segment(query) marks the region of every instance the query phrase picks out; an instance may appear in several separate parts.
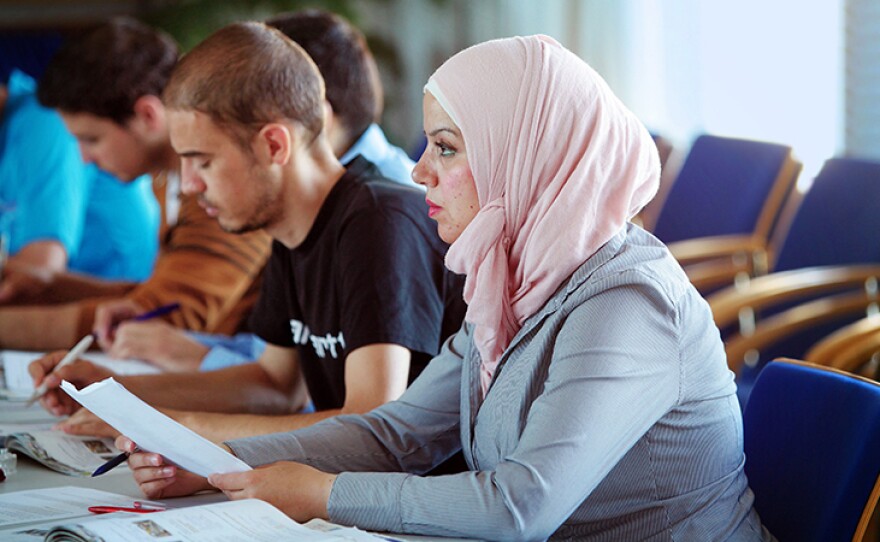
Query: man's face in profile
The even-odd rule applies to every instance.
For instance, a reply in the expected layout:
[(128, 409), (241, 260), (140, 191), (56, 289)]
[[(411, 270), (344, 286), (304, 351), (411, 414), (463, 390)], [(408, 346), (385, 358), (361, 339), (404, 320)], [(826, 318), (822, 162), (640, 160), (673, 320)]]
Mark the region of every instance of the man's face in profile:
[(283, 212), (280, 194), (281, 182), (255, 154), (253, 149), (247, 150), (208, 116), (202, 112), (171, 110), (168, 117), (172, 146), (181, 158), (181, 179), (184, 193), (198, 195), (199, 203), (208, 215), (216, 219), (225, 230), (235, 233), (242, 233), (266, 227), (274, 223)]

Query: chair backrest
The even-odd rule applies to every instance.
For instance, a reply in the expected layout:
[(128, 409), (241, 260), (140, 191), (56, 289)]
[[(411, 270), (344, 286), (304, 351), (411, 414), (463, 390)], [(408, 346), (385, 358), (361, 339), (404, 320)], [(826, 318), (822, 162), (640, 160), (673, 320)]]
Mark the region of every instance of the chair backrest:
[[(835, 158), (827, 161), (790, 218), (781, 218), (777, 230), (785, 235), (774, 237), (770, 250), (770, 267), (773, 273), (807, 268), (880, 263), (880, 163), (852, 158)], [(753, 367), (743, 367), (738, 376), (738, 395), (743, 403), (747, 402), (754, 379), (765, 363), (779, 356), (805, 358), (807, 351), (823, 337), (865, 316), (867, 308), (872, 301), (863, 295), (872, 287), (868, 282), (814, 293), (807, 292), (795, 299), (767, 306), (759, 312), (757, 328), (752, 336), (735, 338), (736, 347), (726, 336), (728, 352), (739, 363), (740, 356), (731, 352), (756, 350)], [(778, 323), (788, 327), (788, 331), (777, 334), (773, 342), (758, 346), (755, 340)], [(824, 302), (830, 305), (817, 312), (822, 317), (801, 318), (821, 308)]]
[(657, 149), (661, 168), (660, 184), (654, 198), (644, 206), (637, 216), (632, 218), (632, 222), (648, 230), (652, 231), (661, 210), (683, 160), (681, 153), (676, 150), (670, 140), (655, 133), (650, 133)]
[(759, 375), (744, 414), (745, 470), (755, 497), (755, 507), (768, 530), (781, 541), (818, 542), (861, 540), (880, 494), (880, 384), (848, 373), (792, 360), (778, 360), (768, 364)]
[(772, 271), (783, 271), (815, 266), (844, 265), (866, 263), (880, 263), (880, 162), (876, 162), (850, 158), (835, 158), (827, 161), (802, 200), (778, 248), (770, 247), (773, 253), (771, 267)]
[(790, 147), (772, 143), (704, 135), (695, 140), (665, 200), (652, 230), (655, 235), (666, 243), (701, 237), (720, 235), (757, 235), (766, 239), (799, 171), (796, 161), (792, 157)]

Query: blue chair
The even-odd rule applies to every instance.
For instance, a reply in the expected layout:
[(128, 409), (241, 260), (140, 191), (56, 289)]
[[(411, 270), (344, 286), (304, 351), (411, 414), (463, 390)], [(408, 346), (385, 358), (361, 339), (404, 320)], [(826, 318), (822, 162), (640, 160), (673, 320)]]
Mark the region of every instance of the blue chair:
[(757, 380), (743, 418), (744, 428), (745, 470), (755, 497), (755, 507), (768, 530), (782, 542), (826, 542), (862, 540), (880, 493), (880, 383), (817, 365), (789, 360), (779, 360), (768, 364)]
[(703, 237), (736, 235), (743, 236), (757, 235), (766, 239), (799, 170), (788, 146), (757, 141), (702, 135), (695, 140), (668, 193), (652, 230), (656, 236), (667, 244), (683, 240)]
[(837, 265), (880, 262), (880, 166), (880, 162), (851, 158), (834, 158), (826, 161), (800, 205), (792, 222), (773, 256), (772, 271), (778, 272), (822, 265)]
[(672, 253), (684, 267), (692, 283), (704, 294), (732, 284), (738, 275), (758, 275), (767, 273), (766, 251), (784, 205), (792, 192), (802, 165), (793, 158), (790, 147), (771, 143), (704, 135), (696, 139), (668, 192), (652, 230), (657, 237), (667, 243)]
[(777, 357), (804, 358), (808, 349), (823, 337), (873, 311), (880, 302), (877, 285), (880, 280), (880, 188), (880, 163), (848, 158), (836, 158), (827, 161), (801, 202), (788, 227), (781, 225), (786, 234), (770, 246), (768, 261), (773, 273), (718, 292), (708, 298), (717, 325), (722, 331), (729, 365), (738, 375), (740, 399), (744, 404), (757, 373), (766, 362)]

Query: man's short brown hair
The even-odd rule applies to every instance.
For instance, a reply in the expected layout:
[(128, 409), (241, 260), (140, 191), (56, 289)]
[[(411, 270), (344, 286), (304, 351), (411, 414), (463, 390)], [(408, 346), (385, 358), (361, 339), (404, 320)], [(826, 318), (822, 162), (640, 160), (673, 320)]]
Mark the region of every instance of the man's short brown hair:
[(178, 58), (178, 47), (171, 37), (134, 19), (119, 17), (103, 23), (85, 35), (62, 46), (50, 62), (39, 84), (38, 99), (44, 106), (72, 113), (87, 113), (110, 119), (121, 125), (133, 116), (135, 102), (144, 95), (161, 95)]
[(323, 129), (324, 83), (313, 61), (300, 47), (280, 32), (261, 23), (246, 22), (231, 24), (214, 33), (180, 60), (172, 75), (163, 95), (166, 107), (173, 110), (196, 111), (206, 114), (231, 135), (244, 149), (249, 150), (253, 135), (265, 124), (282, 120), (295, 121), (306, 130), (307, 143), (311, 143)]

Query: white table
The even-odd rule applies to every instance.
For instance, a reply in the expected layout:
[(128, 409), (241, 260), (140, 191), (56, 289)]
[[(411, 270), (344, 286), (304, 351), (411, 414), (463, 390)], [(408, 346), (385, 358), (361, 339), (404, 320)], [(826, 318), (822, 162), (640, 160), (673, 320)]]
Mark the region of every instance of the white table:
[[(0, 494), (24, 490), (68, 486), (88, 487), (128, 496), (138, 500), (144, 498), (130, 473), (125, 471), (115, 471), (95, 478), (68, 476), (54, 471), (19, 453), (16, 473), (8, 477), (5, 482), (0, 483)], [(41, 409), (38, 404), (26, 411), (16, 404), (14, 409), (10, 403), (0, 400), (0, 423), (36, 423), (55, 420), (52, 416)], [(204, 504), (225, 500), (225, 496), (217, 492), (169, 500), (169, 506), (177, 507)], [(434, 541), (453, 542), (458, 541), (467, 542), (463, 539), (458, 539), (391, 534), (392, 538), (416, 542), (429, 542)]]

